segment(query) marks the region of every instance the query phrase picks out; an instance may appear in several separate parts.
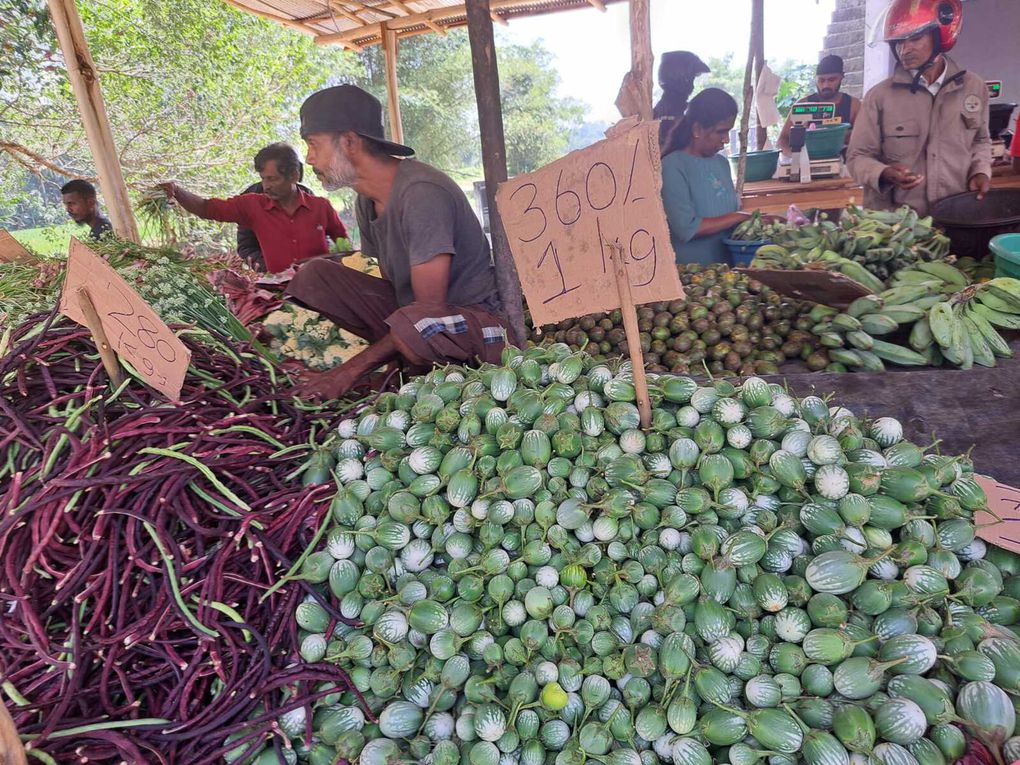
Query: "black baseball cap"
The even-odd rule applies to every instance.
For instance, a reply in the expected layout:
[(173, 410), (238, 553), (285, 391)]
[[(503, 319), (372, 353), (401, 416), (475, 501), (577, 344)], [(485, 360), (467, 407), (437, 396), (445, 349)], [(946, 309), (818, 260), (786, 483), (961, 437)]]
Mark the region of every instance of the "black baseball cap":
[(389, 154), (395, 156), (411, 156), (415, 152), (411, 148), (385, 139), (382, 116), (382, 106), (379, 100), (361, 88), (351, 85), (340, 85), (315, 92), (306, 99), (300, 108), (301, 132), (302, 139), (316, 133), (330, 133), (353, 132), (378, 144)]
[(844, 74), (844, 63), (842, 58), (837, 55), (827, 55), (820, 60), (816, 70), (816, 75)]

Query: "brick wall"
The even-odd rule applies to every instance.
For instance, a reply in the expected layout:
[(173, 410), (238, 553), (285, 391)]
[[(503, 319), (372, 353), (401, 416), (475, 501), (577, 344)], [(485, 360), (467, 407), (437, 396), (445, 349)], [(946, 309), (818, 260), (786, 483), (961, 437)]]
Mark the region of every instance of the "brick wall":
[(863, 96), (864, 52), (866, 39), (865, 24), (866, 0), (837, 0), (835, 9), (824, 40), (821, 55), (836, 54), (844, 59), (845, 78), (842, 90), (858, 97)]

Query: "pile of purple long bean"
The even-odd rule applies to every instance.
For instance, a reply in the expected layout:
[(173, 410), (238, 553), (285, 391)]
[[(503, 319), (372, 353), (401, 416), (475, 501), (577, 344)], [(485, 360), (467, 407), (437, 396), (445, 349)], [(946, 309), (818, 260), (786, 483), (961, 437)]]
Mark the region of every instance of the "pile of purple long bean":
[[(332, 484), (303, 486), (293, 475), (322, 423), (317, 412), (303, 410), (276, 381), (274, 370), (255, 354), (182, 337), (194, 353), (179, 405), (170, 404), (133, 379), (113, 391), (87, 331), (63, 321), (40, 331), (40, 319), (17, 328), (0, 363), (0, 694), (28, 748), (44, 763), (212, 763), (225, 758), (242, 762), (263, 747), (280, 747), (279, 715), (330, 693), (355, 693), (343, 672), (329, 664), (304, 664), (296, 653), (295, 605), (316, 592), (295, 578), (276, 588), (325, 520)], [(342, 619), (330, 603), (317, 599), (332, 617)]]

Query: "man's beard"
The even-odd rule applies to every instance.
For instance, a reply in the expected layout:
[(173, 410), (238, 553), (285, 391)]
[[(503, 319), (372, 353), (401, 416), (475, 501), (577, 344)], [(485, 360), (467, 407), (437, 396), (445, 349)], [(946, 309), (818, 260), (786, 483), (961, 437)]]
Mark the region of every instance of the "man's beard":
[(831, 99), (835, 97), (838, 91), (831, 89), (824, 89), (820, 92), (820, 96), (827, 99)]
[(333, 161), (329, 167), (321, 171), (315, 170), (324, 188), (328, 191), (334, 191), (344, 188), (349, 188), (353, 186), (357, 178), (356, 171), (352, 164), (342, 152), (338, 151), (334, 156)]

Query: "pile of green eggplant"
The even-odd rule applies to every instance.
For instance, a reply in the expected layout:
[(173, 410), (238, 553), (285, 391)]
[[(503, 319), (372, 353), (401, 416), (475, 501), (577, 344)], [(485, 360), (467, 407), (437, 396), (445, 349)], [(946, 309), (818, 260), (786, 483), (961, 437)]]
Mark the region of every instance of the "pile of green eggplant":
[(906, 440), (901, 423), (887, 416), (869, 420), (815, 396), (800, 398), (759, 378), (700, 384), (684, 376), (651, 375), (651, 423), (642, 429), (628, 363), (605, 363), (556, 345), (506, 352), (503, 366), (439, 369), (411, 381), (338, 426), (316, 454), (313, 479), (337, 482), (331, 519), (298, 571), (353, 627), (310, 598), (294, 612), (303, 659), (334, 662), (348, 673), (358, 692), (337, 690), (310, 709), (290, 711), (279, 723), (287, 760), (314, 763), (469, 765), (754, 765), (945, 765), (961, 759), (971, 741), (985, 745), (998, 765), (1020, 759), (1020, 737), (1014, 737), (1020, 694), (1020, 557), (977, 538), (974, 514), (988, 503), (969, 458), (942, 455)]
[[(704, 374), (706, 370), (715, 376), (775, 374), (786, 360), (800, 355), (805, 343), (811, 340), (808, 322), (800, 329), (795, 326), (808, 307), (720, 263), (709, 267), (694, 265), (677, 266), (685, 293), (685, 299), (639, 306), (638, 311), (640, 341), (646, 366), (652, 372), (686, 374)], [(557, 325), (531, 329), (530, 339), (533, 344), (566, 343), (573, 350), (584, 349), (599, 361), (626, 356), (629, 351), (620, 310), (563, 321)]]

